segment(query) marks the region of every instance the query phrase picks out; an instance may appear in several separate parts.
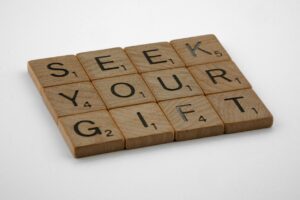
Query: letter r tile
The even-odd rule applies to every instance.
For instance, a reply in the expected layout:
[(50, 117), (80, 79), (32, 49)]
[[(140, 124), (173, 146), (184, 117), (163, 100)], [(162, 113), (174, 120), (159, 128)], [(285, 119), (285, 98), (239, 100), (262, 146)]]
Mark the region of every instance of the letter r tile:
[(63, 116), (76, 114), (93, 111), (105, 109), (105, 106), (97, 92), (93, 86), (90, 82), (79, 82), (81, 83), (76, 83), (57, 86), (49, 87), (44, 90), (42, 94), (45, 102), (55, 121), (57, 121), (58, 117), (62, 117)]
[(259, 98), (252, 89), (247, 89), (243, 90), (238, 90), (230, 92), (221, 93), (209, 95), (207, 96), (212, 105), (221, 118), (224, 123), (225, 127), (225, 133), (231, 133), (269, 127), (272, 126), (273, 118), (270, 112)]
[(202, 89), (205, 94), (210, 94), (231, 91), (241, 89), (251, 88), (250, 84), (235, 64), (234, 62), (230, 61), (223, 61), (225, 62), (220, 62), (194, 66), (188, 68), (191, 73)]
[(68, 145), (71, 151), (75, 157), (82, 157), (97, 154), (121, 150), (125, 148), (124, 139), (120, 131), (112, 119), (110, 115), (107, 110), (101, 110), (103, 111), (98, 111), (86, 113), (63, 117), (59, 118), (58, 125), (64, 138)]
[(158, 144), (170, 142), (174, 140), (174, 132), (172, 127), (159, 107), (156, 103), (148, 103), (144, 104), (126, 107), (118, 108), (110, 110), (113, 118), (118, 126), (121, 130), (125, 138), (126, 149), (129, 149)]
[(183, 98), (164, 101), (159, 103), (160, 106), (165, 114), (171, 123), (175, 130), (175, 140), (179, 141), (204, 137), (210, 136), (219, 135), (224, 133), (224, 126), (222, 121), (206, 98), (205, 96), (195, 96), (193, 97), (189, 97)]
[(28, 70), (37, 87), (41, 91), (45, 87), (53, 86), (72, 83), (85, 81), (89, 81), (89, 79), (77, 58), (73, 55), (66, 55), (68, 56), (63, 56), (47, 58), (35, 60), (28, 61)]
[(172, 47), (168, 42), (159, 42), (161, 43), (156, 43), (134, 46), (124, 48), (126, 52), (140, 73), (159, 70), (180, 67), (184, 67), (185, 65)]
[(79, 60), (82, 64), (91, 80), (93, 80), (111, 77), (135, 73), (137, 72), (135, 68), (128, 57), (125, 52), (122, 48), (113, 48), (109, 49), (86, 52), (77, 54), (77, 56)]
[(204, 64), (213, 62), (217, 62), (226, 60), (230, 60), (230, 58), (228, 54), (216, 37), (215, 35), (209, 34), (211, 35), (206, 35), (194, 37), (179, 39), (171, 41), (172, 46), (173, 46), (186, 65), (186, 66), (190, 66), (200, 64)]

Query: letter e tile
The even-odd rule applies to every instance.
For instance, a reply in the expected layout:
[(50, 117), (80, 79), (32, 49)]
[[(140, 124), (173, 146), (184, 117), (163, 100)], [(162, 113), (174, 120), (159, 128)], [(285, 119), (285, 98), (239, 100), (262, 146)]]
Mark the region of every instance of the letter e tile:
[(172, 47), (168, 42), (161, 42), (159, 43), (155, 43), (135, 46), (127, 47), (126, 46), (125, 50), (137, 69), (140, 73), (159, 70), (185, 66), (183, 62), (182, 62), (180, 58)]
[(122, 48), (113, 48), (109, 49), (86, 52), (77, 54), (77, 56), (79, 60), (82, 64), (91, 80), (106, 78), (110, 77), (123, 75), (135, 73), (137, 72), (135, 68)]

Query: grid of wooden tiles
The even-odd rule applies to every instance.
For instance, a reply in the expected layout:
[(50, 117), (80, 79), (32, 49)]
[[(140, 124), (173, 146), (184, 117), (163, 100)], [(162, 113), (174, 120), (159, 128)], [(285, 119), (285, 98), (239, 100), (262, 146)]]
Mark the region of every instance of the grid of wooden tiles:
[(252, 89), (250, 84), (214, 35), (200, 36), (169, 41), (121, 48), (114, 48), (80, 53), (76, 55), (70, 55), (28, 61), (28, 70), (69, 147), (75, 157), (80, 157), (109, 152), (177, 141), (186, 140), (269, 127), (273, 125), (273, 117), (266, 107)]

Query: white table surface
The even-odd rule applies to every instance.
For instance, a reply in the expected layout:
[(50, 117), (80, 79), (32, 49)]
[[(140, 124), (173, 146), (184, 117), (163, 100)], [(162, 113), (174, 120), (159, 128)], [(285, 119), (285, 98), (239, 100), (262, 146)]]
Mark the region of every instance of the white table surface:
[[(29, 1), (0, 0), (0, 189), (0, 199), (6, 200), (29, 199), (70, 199), (75, 200), (90, 199), (128, 199), (132, 200), (163, 199), (227, 199), (234, 200), (249, 199), (296, 200), (300, 199), (300, 133), (299, 129), (300, 121), (299, 97), (300, 91), (300, 2), (295, 0), (273, 1), (268, 0), (240, 1), (236, 0), (220, 1), (173, 1), (113, 1), (65, 1), (61, 0), (47, 1)], [(231, 56), (248, 79), (257, 93), (274, 115), (275, 122), (272, 128), (222, 136), (174, 143), (112, 153), (79, 159), (74, 159), (46, 108), (27, 72), (26, 62), (32, 59), (69, 54), (118, 46), (124, 47), (132, 45), (176, 39), (209, 33), (216, 34)]]

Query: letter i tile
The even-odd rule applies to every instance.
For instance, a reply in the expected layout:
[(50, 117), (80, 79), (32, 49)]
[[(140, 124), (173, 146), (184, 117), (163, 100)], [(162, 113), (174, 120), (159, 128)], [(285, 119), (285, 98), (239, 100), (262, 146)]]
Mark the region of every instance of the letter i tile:
[(158, 144), (170, 142), (174, 140), (174, 132), (172, 127), (159, 107), (156, 103), (149, 103), (127, 107), (113, 109), (109, 111), (118, 126), (121, 130), (125, 138), (126, 148), (129, 149)]

